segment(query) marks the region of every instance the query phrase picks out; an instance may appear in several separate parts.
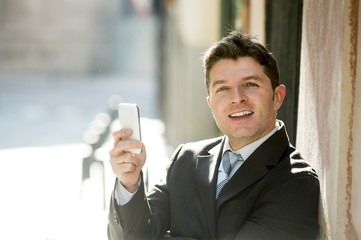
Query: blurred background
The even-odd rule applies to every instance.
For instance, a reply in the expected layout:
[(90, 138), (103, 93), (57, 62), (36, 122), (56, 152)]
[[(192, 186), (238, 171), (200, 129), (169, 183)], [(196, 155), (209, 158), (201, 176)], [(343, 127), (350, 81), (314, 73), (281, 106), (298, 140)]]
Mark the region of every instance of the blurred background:
[[(321, 215), (320, 220), (324, 239), (347, 239), (361, 230), (353, 219), (361, 219), (353, 201), (359, 201), (360, 192), (353, 193), (352, 201), (349, 195), (354, 179), (349, 169), (360, 172), (360, 166), (352, 165), (352, 156), (341, 157), (360, 139), (360, 131), (347, 135), (359, 126), (359, 105), (352, 104), (350, 108), (340, 107), (347, 102), (357, 103), (356, 83), (360, 84), (360, 78), (352, 77), (353, 70), (345, 59), (354, 54), (357, 43), (348, 41), (350, 35), (357, 39), (361, 31), (356, 32), (351, 20), (359, 21), (359, 1), (349, 0), (337, 2), (302, 0), (82, 0), (75, 1), (63, 0), (0, 0), (0, 239), (29, 239), (44, 240), (79, 239), (106, 239), (107, 212), (110, 196), (115, 178), (108, 163), (108, 153), (112, 145), (110, 133), (118, 128), (116, 106), (121, 102), (137, 103), (140, 109), (142, 133), (147, 149), (148, 159), (144, 169), (147, 187), (153, 185), (160, 177), (173, 150), (178, 144), (220, 135), (206, 102), (202, 56), (208, 47), (233, 29), (253, 34), (272, 51), (279, 64), (282, 83), (287, 86), (287, 95), (278, 117), (286, 123), (291, 142), (298, 145), (318, 170), (322, 184)], [(349, 121), (340, 117), (335, 121), (329, 114), (330, 110), (337, 116), (348, 116), (355, 120), (344, 129), (340, 126)], [(330, 71), (336, 74), (328, 75), (329, 91), (324, 91), (326, 84), (317, 84)], [(330, 165), (338, 165), (340, 170), (326, 171)], [(335, 142), (339, 143), (337, 152), (329, 147)], [(330, 175), (337, 176), (333, 182), (326, 182)], [(351, 80), (341, 74), (351, 73)], [(334, 184), (341, 178), (342, 185)], [(339, 33), (342, 37), (335, 37), (334, 32)], [(329, 39), (324, 45), (321, 39)], [(346, 139), (353, 135), (351, 143)], [(334, 58), (326, 53), (335, 53)], [(323, 65), (325, 59), (331, 61)], [(332, 151), (338, 154), (330, 156)]]

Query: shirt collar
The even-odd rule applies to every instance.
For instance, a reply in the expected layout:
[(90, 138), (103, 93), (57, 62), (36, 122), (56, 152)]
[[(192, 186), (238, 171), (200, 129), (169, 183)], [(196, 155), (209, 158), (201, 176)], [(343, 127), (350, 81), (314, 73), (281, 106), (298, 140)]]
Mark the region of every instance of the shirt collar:
[(276, 122), (276, 125), (274, 129), (266, 135), (263, 137), (251, 143), (236, 151), (233, 151), (230, 146), (228, 136), (226, 136), (223, 151), (223, 155), (225, 152), (225, 151), (229, 150), (241, 155), (244, 160), (245, 161), (258, 147), (270, 137), (277, 131), (280, 129), (280, 126), (278, 122)]

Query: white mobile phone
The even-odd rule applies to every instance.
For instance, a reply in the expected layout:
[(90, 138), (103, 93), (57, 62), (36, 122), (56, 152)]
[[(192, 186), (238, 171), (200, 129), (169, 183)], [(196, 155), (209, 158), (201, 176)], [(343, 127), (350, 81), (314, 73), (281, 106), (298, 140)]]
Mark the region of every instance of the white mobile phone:
[[(120, 125), (120, 128), (127, 128), (132, 130), (133, 132), (132, 136), (126, 138), (124, 139), (141, 140), (140, 118), (139, 109), (137, 105), (136, 104), (128, 103), (120, 103), (118, 107), (118, 113)], [(130, 149), (126, 151), (128, 151), (137, 154), (141, 153), (141, 149)]]

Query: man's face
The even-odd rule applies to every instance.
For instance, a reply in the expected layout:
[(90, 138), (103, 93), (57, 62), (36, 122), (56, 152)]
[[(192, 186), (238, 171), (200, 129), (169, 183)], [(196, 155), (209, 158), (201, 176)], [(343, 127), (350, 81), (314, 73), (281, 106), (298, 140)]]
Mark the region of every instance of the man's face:
[(210, 72), (210, 82), (209, 95), (207, 100), (219, 129), (229, 137), (232, 149), (236, 150), (253, 142), (264, 136), (268, 133), (275, 127), (276, 119), (276, 113), (282, 103), (285, 93), (285, 88), (282, 84), (273, 91), (270, 80), (264, 72), (262, 66), (251, 57), (240, 57), (235, 61), (231, 59), (224, 59), (217, 62), (212, 68)]

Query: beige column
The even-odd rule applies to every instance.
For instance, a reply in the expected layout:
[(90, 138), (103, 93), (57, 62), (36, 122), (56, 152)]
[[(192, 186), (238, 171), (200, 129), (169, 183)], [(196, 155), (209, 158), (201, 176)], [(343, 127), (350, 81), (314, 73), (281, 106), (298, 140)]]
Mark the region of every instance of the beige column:
[(181, 143), (190, 141), (194, 141), (217, 136), (218, 132), (206, 100), (207, 95), (204, 82), (204, 73), (202, 65), (202, 53), (215, 42), (219, 40), (220, 35), (219, 31), (220, 13), (220, 0), (199, 0), (195, 1), (183, 0), (178, 0), (169, 10), (169, 16), (167, 21), (166, 40), (166, 54), (165, 58), (166, 70), (164, 82), (164, 98), (162, 101), (164, 117), (167, 128), (166, 132), (171, 145), (176, 146)]
[(360, 67), (360, 51), (359, 47), (360, 43), (360, 8), (358, 0), (333, 1), (321, 0), (316, 1), (304, 0), (301, 59), (300, 87), (298, 121), (297, 146), (318, 172), (321, 185), (320, 214), (320, 223), (324, 234), (323, 239), (360, 239), (360, 207), (361, 202), (359, 186), (361, 171), (360, 164), (361, 160), (360, 147), (360, 140), (361, 136), (360, 123), (361, 102), (359, 98), (360, 92)]

